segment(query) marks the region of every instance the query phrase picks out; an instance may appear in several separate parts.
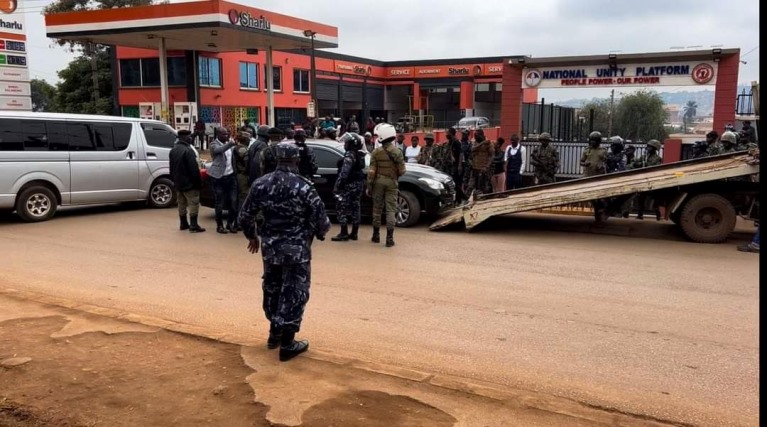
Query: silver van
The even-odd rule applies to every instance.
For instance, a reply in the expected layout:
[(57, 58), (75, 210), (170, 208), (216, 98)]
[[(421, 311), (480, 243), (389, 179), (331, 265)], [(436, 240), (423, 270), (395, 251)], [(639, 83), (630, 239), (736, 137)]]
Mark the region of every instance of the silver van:
[(108, 116), (0, 111), (0, 210), (15, 210), (24, 221), (35, 222), (51, 219), (59, 206), (85, 205), (135, 201), (147, 201), (150, 206), (157, 208), (167, 208), (175, 203), (174, 187), (169, 175), (169, 153), (176, 139), (176, 132), (170, 126), (158, 121)]

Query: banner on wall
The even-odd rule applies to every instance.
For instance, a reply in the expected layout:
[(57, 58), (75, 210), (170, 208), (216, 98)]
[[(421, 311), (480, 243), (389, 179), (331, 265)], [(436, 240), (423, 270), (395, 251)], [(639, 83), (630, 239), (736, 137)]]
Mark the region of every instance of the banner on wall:
[(716, 83), (717, 63), (713, 62), (686, 62), (642, 64), (621, 64), (611, 67), (609, 65), (543, 68), (525, 68), (523, 72), (523, 88), (564, 88), (604, 86), (687, 86), (712, 85)]

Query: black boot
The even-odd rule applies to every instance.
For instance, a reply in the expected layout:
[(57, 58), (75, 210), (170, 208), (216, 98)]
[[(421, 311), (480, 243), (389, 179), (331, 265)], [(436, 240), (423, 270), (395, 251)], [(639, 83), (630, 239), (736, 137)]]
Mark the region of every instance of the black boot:
[(338, 242), (349, 241), (348, 226), (344, 224), (345, 225), (341, 225), (341, 230), (339, 234), (331, 238), (332, 241)]
[(371, 240), (374, 243), (380, 243), (380, 228), (378, 227), (374, 227), (373, 230), (373, 234)]
[(180, 223), (179, 230), (183, 231), (184, 230), (188, 230), (190, 227), (189, 223), (187, 220), (187, 216), (185, 215), (179, 215)]
[(228, 232), (226, 228), (224, 227), (222, 223), (218, 223), (216, 229), (217, 233), (222, 234), (228, 234)]
[(276, 329), (273, 325), (270, 325), (269, 337), (267, 341), (267, 349), (275, 349), (279, 347), (281, 343), (281, 339), (282, 335), (281, 330)]
[(189, 231), (190, 233), (194, 233), (205, 232), (206, 230), (198, 225), (198, 216), (196, 215), (190, 215), (190, 219), (191, 225), (190, 223)]
[(351, 240), (356, 241), (358, 240), (358, 236), (359, 224), (353, 224), (352, 227), (352, 231), (348, 238)]
[(393, 238), (394, 230), (393, 228), (387, 228), (386, 245), (386, 247), (392, 247), (396, 244), (395, 243)]
[(228, 232), (232, 234), (236, 234), (238, 231), (236, 225), (235, 225), (232, 223), (228, 223), (226, 228)]
[(280, 361), (287, 361), (308, 350), (309, 344), (308, 340), (303, 340), (295, 341), (295, 332), (283, 332), (281, 339), (281, 343), (279, 355)]

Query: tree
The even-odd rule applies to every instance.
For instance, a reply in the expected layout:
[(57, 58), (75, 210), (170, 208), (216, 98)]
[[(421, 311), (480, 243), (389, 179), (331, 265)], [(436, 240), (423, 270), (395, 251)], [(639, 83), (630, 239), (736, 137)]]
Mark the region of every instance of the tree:
[(697, 110), (698, 106), (694, 100), (689, 100), (686, 104), (684, 108), (683, 115), (683, 121), (684, 129), (683, 133), (687, 133), (688, 123), (692, 122), (697, 114)]
[(613, 123), (618, 135), (634, 141), (655, 139), (663, 141), (668, 135), (664, 125), (666, 121), (666, 113), (664, 109), (665, 104), (660, 95), (652, 91), (641, 90), (625, 96), (618, 102)]
[(88, 55), (82, 54), (68, 64), (66, 68), (58, 72), (60, 78), (55, 99), (56, 109), (61, 112), (111, 115), (113, 103), (112, 98), (112, 79), (110, 67), (110, 60), (108, 51), (100, 51), (95, 54), (99, 93), (103, 95), (97, 100), (93, 99), (93, 81), (89, 78), (92, 74), (91, 59)]
[(57, 92), (57, 89), (46, 81), (41, 79), (33, 79), (30, 81), (31, 89), (32, 110), (36, 112), (41, 112), (45, 111), (49, 112), (58, 111), (55, 107), (55, 100)]
[(592, 101), (585, 104), (580, 108), (579, 114), (585, 118), (584, 127), (584, 132), (587, 136), (589, 127), (590, 111), (594, 109), (594, 114), (593, 131), (599, 131), (604, 136), (608, 136), (607, 133), (609, 125), (610, 103), (610, 99), (593, 99)]

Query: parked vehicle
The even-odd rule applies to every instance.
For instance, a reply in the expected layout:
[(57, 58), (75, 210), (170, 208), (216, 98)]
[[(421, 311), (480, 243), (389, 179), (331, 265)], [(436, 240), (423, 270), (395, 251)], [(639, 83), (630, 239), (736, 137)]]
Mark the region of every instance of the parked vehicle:
[(407, 133), (411, 132), (415, 130), (415, 118), (411, 116), (403, 116), (398, 119), (395, 124), (395, 129), (399, 132)]
[(455, 127), (460, 130), (468, 129), (469, 130), (482, 129), (490, 127), (490, 120), (486, 117), (464, 117), (459, 120)]
[[(399, 187), (398, 210), (395, 215), (396, 219), (396, 225), (400, 227), (409, 227), (416, 224), (423, 213), (431, 215), (439, 213), (453, 204), (455, 192), (455, 186), (451, 177), (431, 167), (415, 164), (406, 164), (407, 171), (399, 180)], [(319, 168), (313, 179), (316, 188), (330, 215), (335, 214), (335, 208), (336, 200), (333, 194), (333, 189), (338, 173), (338, 164), (344, 154), (343, 144), (332, 141), (307, 141), (307, 145), (312, 148), (315, 154)], [(211, 208), (214, 206), (214, 196), (207, 174), (203, 172), (204, 181), (201, 196), (201, 205)], [(372, 200), (363, 194), (362, 203), (362, 215), (370, 218), (372, 211)], [(369, 164), (369, 155), (366, 161)]]
[(100, 204), (146, 200), (151, 207), (166, 208), (175, 204), (174, 186), (169, 176), (169, 153), (176, 139), (176, 132), (169, 126), (159, 121), (107, 116), (0, 111), (0, 210), (15, 210), (24, 221), (35, 222), (49, 220), (60, 206)]

